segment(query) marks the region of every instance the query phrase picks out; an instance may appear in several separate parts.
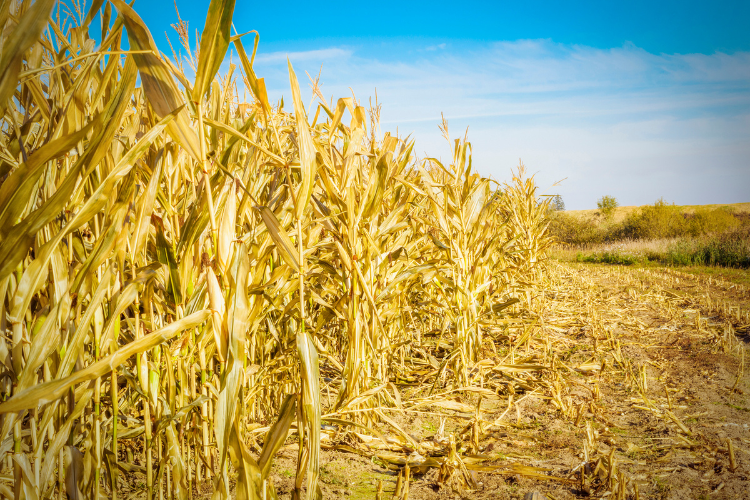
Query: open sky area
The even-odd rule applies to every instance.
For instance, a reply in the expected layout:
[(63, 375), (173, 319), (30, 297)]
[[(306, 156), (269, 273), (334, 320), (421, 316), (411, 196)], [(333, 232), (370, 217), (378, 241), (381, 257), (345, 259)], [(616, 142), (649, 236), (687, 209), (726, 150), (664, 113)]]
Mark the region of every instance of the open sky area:
[[(572, 1), (484, 2), (237, 2), (233, 21), (237, 32), (259, 31), (260, 44), (255, 66), (258, 76), (265, 77), (270, 99), (290, 101), (286, 61), (289, 57), (302, 83), (321, 70), (320, 85), (326, 99), (355, 95), (363, 104), (376, 94), (382, 106), (381, 129), (415, 137), (417, 154), (448, 159), (450, 151), (437, 126), (443, 111), (454, 139), (467, 131), (473, 148), (474, 168), (502, 182), (521, 159), (547, 194), (561, 194), (568, 209), (592, 209), (601, 195), (614, 195), (623, 206), (653, 203), (658, 197), (679, 204), (750, 202), (750, 1), (576, 2)], [(165, 32), (177, 48), (177, 36), (170, 24), (178, 21), (173, 0), (137, 0), (133, 8), (144, 18), (161, 50), (171, 55)], [(209, 1), (177, 1), (181, 17), (188, 22), (192, 38), (202, 30)]]

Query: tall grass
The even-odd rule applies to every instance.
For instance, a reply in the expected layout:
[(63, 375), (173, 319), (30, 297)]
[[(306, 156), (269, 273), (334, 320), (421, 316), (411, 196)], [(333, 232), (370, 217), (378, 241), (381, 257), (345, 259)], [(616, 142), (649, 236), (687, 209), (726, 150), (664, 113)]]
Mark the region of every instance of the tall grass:
[[(160, 53), (140, 16), (122, 0), (95, 2), (87, 13), (80, 5), (45, 0), (4, 2), (0, 14), (4, 40), (0, 68), (1, 149), (0, 224), (0, 357), (3, 363), (0, 435), (0, 461), (15, 490), (0, 482), (0, 494), (9, 497), (115, 498), (135, 474), (145, 474), (146, 497), (188, 498), (195, 485), (210, 479), (217, 498), (230, 498), (230, 467), (236, 475), (235, 498), (275, 498), (269, 474), (272, 460), (295, 423), (299, 449), (294, 495), (321, 498), (318, 477), (321, 419), (321, 372), (334, 381), (330, 410), (363, 426), (380, 417), (368, 409), (393, 404), (399, 397), (391, 381), (405, 377), (404, 357), (433, 360), (419, 341), (425, 331), (441, 331), (450, 349), (441, 366), (444, 383), (459, 387), (471, 382), (468, 372), (486, 344), (482, 326), (536, 283), (551, 240), (546, 232), (546, 203), (539, 203), (534, 182), (521, 172), (501, 188), (472, 170), (470, 144), (464, 139), (450, 140), (450, 162), (413, 157), (413, 142), (379, 131), (379, 113), (348, 96), (326, 104), (316, 84), (308, 110), (291, 63), (288, 108), (268, 100), (264, 81), (253, 70), (258, 38), (248, 54), (245, 36), (231, 36), (233, 0), (212, 0), (197, 52), (183, 22), (177, 26), (185, 57), (170, 59)], [(241, 63), (217, 74), (231, 43)], [(88, 29), (101, 7), (102, 40), (89, 39)], [(252, 100), (240, 103), (238, 79), (250, 90)], [(260, 454), (251, 453), (249, 443), (262, 432)]]
[(655, 263), (673, 266), (718, 266), (734, 268), (750, 268), (750, 232), (744, 228), (716, 235), (693, 238), (674, 238), (655, 240), (626, 240), (619, 242), (594, 245), (561, 247), (556, 248), (552, 253), (556, 258), (569, 261), (626, 265)]
[(660, 259), (665, 264), (683, 266), (699, 265), (706, 266), (717, 266), (741, 268), (750, 268), (750, 229), (746, 228), (738, 230), (731, 231), (712, 237), (693, 240), (685, 240), (679, 241), (670, 247)]

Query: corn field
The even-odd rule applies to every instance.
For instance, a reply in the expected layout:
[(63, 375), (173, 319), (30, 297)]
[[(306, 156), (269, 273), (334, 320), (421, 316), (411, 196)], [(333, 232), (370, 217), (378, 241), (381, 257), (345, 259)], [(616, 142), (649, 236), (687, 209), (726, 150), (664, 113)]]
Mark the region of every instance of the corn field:
[[(0, 0), (0, 145), (0, 362), (0, 467), (0, 496), (16, 499), (124, 497), (135, 477), (144, 478), (143, 498), (192, 499), (196, 485), (210, 481), (214, 498), (276, 499), (270, 473), (274, 456), (288, 438), (299, 443), (294, 497), (321, 498), (318, 470), (323, 419), (367, 429), (388, 418), (380, 408), (399, 404), (398, 382), (412, 379), (416, 361), (437, 366), (431, 390), (477, 386), (471, 370), (496, 346), (486, 331), (508, 313), (520, 314), (542, 279), (550, 240), (546, 233), (547, 205), (521, 167), (503, 186), (473, 171), (469, 141), (450, 138), (446, 122), (441, 127), (452, 152), (448, 161), (415, 157), (413, 141), (380, 130), (378, 105), (365, 107), (352, 96), (326, 102), (316, 82), (308, 102), (289, 62), (290, 101), (273, 103), (253, 68), (259, 37), (255, 31), (237, 35), (232, 28), (234, 0), (212, 0), (200, 40), (190, 40), (185, 22), (178, 23), (179, 53), (161, 54), (144, 22), (124, 0), (93, 0), (91, 6), (50, 0)], [(101, 21), (101, 40), (89, 38), (91, 23)], [(237, 65), (218, 73), (230, 50)]]

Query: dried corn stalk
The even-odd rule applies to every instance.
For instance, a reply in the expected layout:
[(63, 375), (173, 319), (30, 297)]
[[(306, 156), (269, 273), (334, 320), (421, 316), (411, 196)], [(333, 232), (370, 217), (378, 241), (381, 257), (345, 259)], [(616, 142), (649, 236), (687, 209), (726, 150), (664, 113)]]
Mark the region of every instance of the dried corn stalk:
[[(197, 483), (212, 479), (217, 498), (229, 498), (229, 463), (238, 474), (237, 498), (269, 498), (276, 495), (268, 477), (273, 455), (284, 441), (295, 415), (301, 445), (296, 491), (316, 491), (321, 414), (320, 370), (335, 380), (333, 405), (341, 411), (402, 404), (392, 381), (408, 375), (403, 359), (424, 354), (416, 341), (432, 331), (444, 334), (450, 348), (441, 365), (455, 369), (454, 385), (465, 386), (484, 346), (483, 326), (534, 281), (546, 251), (544, 215), (532, 181), (520, 179), (504, 190), (472, 171), (469, 143), (457, 140), (449, 167), (432, 160), (419, 166), (412, 155), (413, 143), (390, 135), (376, 138), (377, 116), (345, 97), (332, 109), (319, 101), (311, 126), (290, 64), (294, 113), (269, 103), (262, 78), (256, 76), (249, 58), (239, 37), (229, 37), (234, 1), (212, 0), (198, 53), (192, 53), (184, 24), (178, 33), (197, 78), (191, 82), (182, 71), (183, 62), (160, 55), (145, 24), (125, 1), (94, 2), (89, 13), (78, 12), (63, 23), (49, 18), (53, 2), (20, 0), (1, 4), (0, 91), (0, 316), (3, 401), (0, 405), (0, 462), (29, 497), (61, 494), (116, 497), (139, 474), (145, 474), (148, 497), (166, 493), (184, 499)], [(217, 76), (230, 42), (235, 44), (252, 101), (239, 103), (237, 67)], [(257, 462), (250, 453), (248, 432), (260, 421), (274, 421)], [(89, 38), (87, 27), (104, 4), (101, 43)], [(363, 412), (356, 420), (380, 419), (377, 413)]]

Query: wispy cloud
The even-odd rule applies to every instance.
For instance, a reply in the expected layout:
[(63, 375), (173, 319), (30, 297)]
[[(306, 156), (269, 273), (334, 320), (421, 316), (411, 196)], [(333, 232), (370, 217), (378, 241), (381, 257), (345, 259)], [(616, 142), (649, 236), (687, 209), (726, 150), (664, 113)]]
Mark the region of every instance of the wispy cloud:
[(313, 60), (320, 61), (325, 61), (333, 59), (343, 60), (348, 58), (352, 53), (350, 49), (336, 48), (327, 48), (307, 51), (285, 52), (279, 51), (266, 54), (257, 54), (255, 62), (259, 64), (263, 64), (286, 63), (287, 58), (293, 62), (297, 61), (301, 62)]
[(443, 50), (447, 47), (447, 43), (439, 43), (441, 44), (427, 46), (424, 50), (429, 51)]
[[(426, 50), (417, 40), (394, 47), (329, 48), (289, 54), (299, 75), (304, 69), (315, 75), (322, 63), (322, 93), (337, 97), (351, 95), (350, 86), (361, 100), (377, 92), (382, 105), (383, 127), (417, 139), (417, 151), (436, 155), (449, 153), (436, 126), (443, 111), (455, 137), (469, 127), (476, 169), (502, 179), (520, 157), (534, 171), (538, 171), (540, 183), (548, 185), (564, 176), (569, 179), (558, 189), (570, 208), (589, 208), (601, 194), (613, 194), (624, 204), (649, 203), (662, 196), (680, 203), (704, 203), (750, 201), (746, 192), (750, 182), (750, 58), (750, 53), (716, 54), (652, 54), (631, 44), (606, 50), (577, 45), (557, 44), (550, 40), (523, 40), (508, 42), (435, 45), (435, 50)], [(285, 53), (278, 52), (257, 57), (258, 72), (266, 77), (272, 97), (288, 93)]]

